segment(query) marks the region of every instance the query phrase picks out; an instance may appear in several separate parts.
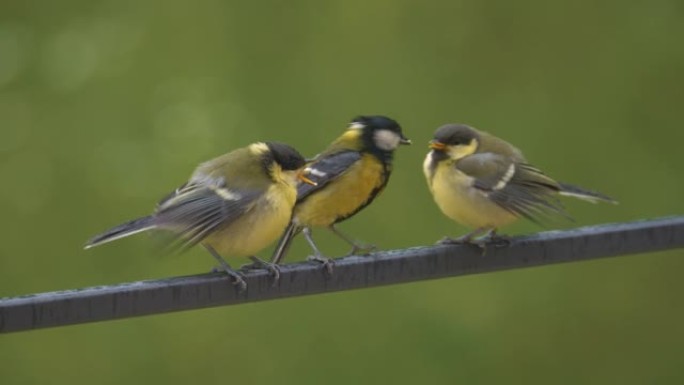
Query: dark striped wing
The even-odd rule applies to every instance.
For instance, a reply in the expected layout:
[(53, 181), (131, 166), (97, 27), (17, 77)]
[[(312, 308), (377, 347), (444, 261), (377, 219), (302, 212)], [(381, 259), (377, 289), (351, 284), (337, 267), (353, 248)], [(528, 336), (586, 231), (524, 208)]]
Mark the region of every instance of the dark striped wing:
[(361, 154), (356, 151), (344, 151), (326, 155), (321, 155), (313, 160), (306, 168), (307, 173), (306, 176), (316, 183), (316, 186), (304, 183), (298, 184), (298, 203), (312, 194), (322, 189), (341, 175), (345, 173), (352, 165), (361, 159)]
[(473, 187), (481, 191), (493, 202), (510, 212), (528, 219), (537, 223), (544, 222), (554, 215), (559, 215), (570, 219), (557, 197), (559, 187), (557, 183), (529, 164), (515, 162), (508, 157), (490, 153), (482, 153), (469, 156), (456, 163), (456, 168), (460, 171), (473, 178)]
[(250, 209), (262, 193), (257, 191), (238, 190), (227, 185), (222, 178), (216, 179), (208, 179), (187, 183), (179, 188), (160, 202), (154, 215), (155, 221), (159, 227), (170, 230), (179, 237), (180, 246), (184, 248), (192, 246), (200, 242), (208, 235), (222, 226), (229, 225)]

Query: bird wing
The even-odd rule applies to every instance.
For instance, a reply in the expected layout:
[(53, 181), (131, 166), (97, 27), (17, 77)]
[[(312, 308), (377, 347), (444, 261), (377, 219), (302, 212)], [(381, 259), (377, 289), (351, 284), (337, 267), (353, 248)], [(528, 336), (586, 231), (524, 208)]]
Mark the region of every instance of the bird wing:
[(308, 172), (307, 177), (317, 184), (315, 185), (300, 183), (298, 186), (298, 203), (313, 193), (320, 190), (343, 174), (355, 163), (361, 159), (361, 154), (356, 151), (350, 150), (326, 154), (322, 154), (318, 156), (306, 167), (305, 171)]
[(222, 226), (229, 225), (254, 206), (256, 200), (264, 191), (241, 189), (231, 186), (222, 178), (207, 177), (189, 182), (183, 185), (163, 199), (158, 205), (154, 216), (157, 227), (169, 229), (179, 236), (181, 245), (184, 248), (192, 246), (200, 242), (208, 235)]
[(493, 202), (510, 212), (528, 219), (537, 223), (548, 218), (551, 214), (555, 214), (570, 218), (565, 212), (557, 196), (559, 189), (559, 184), (538, 169), (526, 163), (519, 163), (506, 156), (488, 152), (475, 154), (462, 159), (454, 164), (457, 169), (472, 178), (472, 186), (481, 192)]

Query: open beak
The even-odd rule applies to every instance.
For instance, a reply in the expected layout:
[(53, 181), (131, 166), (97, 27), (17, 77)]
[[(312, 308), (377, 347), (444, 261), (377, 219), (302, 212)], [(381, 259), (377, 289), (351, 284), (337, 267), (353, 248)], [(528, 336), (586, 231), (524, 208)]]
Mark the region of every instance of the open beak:
[(297, 179), (305, 183), (315, 186), (317, 186), (317, 183), (308, 178), (305, 174), (306, 172), (307, 174), (306, 169), (302, 169), (297, 175)]
[(434, 150), (443, 151), (446, 147), (446, 145), (436, 140), (433, 140), (429, 142), (429, 148), (433, 149)]
[(399, 143), (402, 145), (410, 145), (412, 144), (411, 140), (403, 136), (402, 136)]

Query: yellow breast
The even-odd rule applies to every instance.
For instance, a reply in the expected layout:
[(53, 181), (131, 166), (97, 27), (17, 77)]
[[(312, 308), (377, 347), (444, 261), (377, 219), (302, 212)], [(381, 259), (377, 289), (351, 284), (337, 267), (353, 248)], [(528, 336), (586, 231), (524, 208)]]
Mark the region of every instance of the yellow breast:
[(254, 255), (275, 241), (282, 233), (290, 220), (294, 204), (296, 200), (296, 191), (293, 186), (283, 183), (276, 183), (271, 186), (266, 194), (251, 205), (248, 211), (237, 220), (206, 238), (203, 242), (210, 245), (222, 256), (233, 256), (244, 257)]
[(444, 214), (455, 221), (472, 228), (497, 228), (512, 223), (518, 217), (489, 200), (483, 192), (472, 187), (472, 178), (455, 169), (452, 162), (442, 160), (434, 171), (434, 176), (430, 178), (426, 169), (429, 187), (438, 206)]
[(325, 187), (311, 195), (295, 207), (293, 219), (297, 224), (304, 226), (330, 226), (340, 219), (348, 216), (355, 212), (369, 200), (374, 190), (383, 186), (385, 182), (385, 175), (383, 165), (373, 156), (369, 154), (364, 154), (361, 159), (352, 165), (347, 171)]

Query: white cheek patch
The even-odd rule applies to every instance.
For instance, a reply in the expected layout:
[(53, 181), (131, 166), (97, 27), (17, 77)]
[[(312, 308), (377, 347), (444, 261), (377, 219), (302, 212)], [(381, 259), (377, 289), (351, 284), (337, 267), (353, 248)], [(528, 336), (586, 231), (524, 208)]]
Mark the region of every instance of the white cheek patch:
[(464, 150), (463, 150), (461, 145), (457, 145), (455, 146), (449, 146), (447, 147), (447, 151), (449, 155), (449, 158), (454, 159), (459, 159), (463, 157), (464, 155)]
[(454, 160), (462, 159), (463, 157), (468, 156), (476, 152), (479, 145), (478, 139), (473, 139), (467, 144), (463, 144), (451, 145), (447, 146), (447, 152), (450, 158)]
[(401, 137), (395, 132), (384, 129), (375, 131), (373, 140), (377, 147), (385, 151), (391, 151), (396, 149), (399, 145), (401, 141)]

